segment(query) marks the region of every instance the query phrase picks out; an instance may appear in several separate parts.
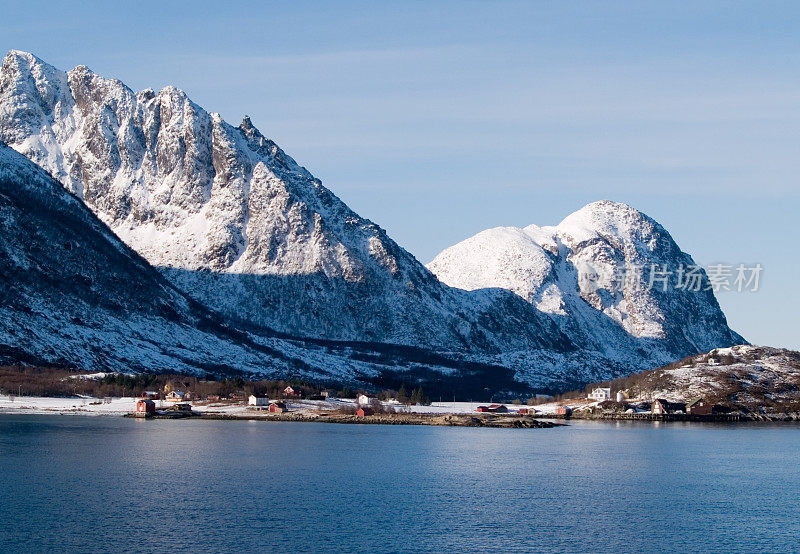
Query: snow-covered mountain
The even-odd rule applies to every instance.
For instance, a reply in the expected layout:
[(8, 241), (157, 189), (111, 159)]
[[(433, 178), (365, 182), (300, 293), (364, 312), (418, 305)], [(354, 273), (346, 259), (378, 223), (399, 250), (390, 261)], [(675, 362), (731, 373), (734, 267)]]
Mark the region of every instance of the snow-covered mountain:
[[(512, 291), (551, 317), (580, 350), (599, 353), (613, 360), (627, 360), (631, 367), (652, 367), (717, 347), (744, 343), (743, 339), (729, 328), (704, 271), (698, 269), (690, 256), (682, 251), (663, 227), (647, 216), (624, 204), (600, 200), (570, 215), (556, 226), (544, 227), (533, 225), (524, 228), (504, 227), (486, 230), (443, 251), (428, 266), (445, 284), (469, 290), (497, 287)], [(686, 283), (689, 272), (694, 272), (696, 282), (677, 286), (680, 270)]]
[(237, 128), (201, 108), (175, 87), (135, 93), (118, 80), (104, 78), (81, 66), (65, 73), (24, 52), (11, 51), (0, 67), (0, 139), (48, 171), (91, 208), (117, 235), (190, 296), (233, 319), (266, 326), (284, 333), (332, 339), (387, 342), (484, 353), (534, 348), (568, 351), (573, 347), (550, 320), (513, 295), (499, 290), (469, 293), (442, 285), (421, 263), (391, 240), (381, 228), (356, 214), (252, 125), (247, 116)]
[[(612, 290), (604, 284), (582, 278), (586, 268), (617, 269), (638, 264), (691, 261), (657, 223), (629, 208), (609, 203), (592, 204), (553, 228), (489, 230), (442, 253), (428, 269), (389, 238), (381, 227), (359, 216), (255, 128), (247, 116), (237, 128), (201, 108), (175, 87), (136, 93), (117, 80), (104, 78), (81, 66), (64, 73), (28, 53), (11, 51), (0, 65), (0, 139), (46, 170), (96, 214), (121, 239), (189, 297), (223, 316), (230, 326), (264, 337), (270, 329), (289, 337), (410, 345), (448, 353), (466, 362), (497, 364), (514, 369), (518, 379), (535, 386), (563, 388), (661, 365), (690, 354), (739, 343), (711, 292)], [(367, 364), (350, 375), (387, 370)]]

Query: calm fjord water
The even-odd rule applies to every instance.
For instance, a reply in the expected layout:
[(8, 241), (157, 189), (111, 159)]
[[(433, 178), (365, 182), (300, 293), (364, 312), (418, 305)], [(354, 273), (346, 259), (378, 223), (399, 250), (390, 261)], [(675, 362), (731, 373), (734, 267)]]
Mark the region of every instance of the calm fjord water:
[(564, 429), (525, 430), (213, 421), (145, 421), (106, 417), (0, 415), (0, 551), (219, 551), (223, 550), (334, 551), (376, 552), (381, 551), (798, 551), (800, 535), (800, 426), (576, 423)]

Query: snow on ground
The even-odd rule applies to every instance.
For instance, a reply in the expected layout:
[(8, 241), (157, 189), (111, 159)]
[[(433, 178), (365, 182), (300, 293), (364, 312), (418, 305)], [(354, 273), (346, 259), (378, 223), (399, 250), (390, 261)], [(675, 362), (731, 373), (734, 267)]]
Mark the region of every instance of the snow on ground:
[(107, 400), (89, 397), (73, 397), (61, 398), (22, 396), (8, 396), (2, 395), (0, 399), (0, 413), (38, 413), (42, 414), (55, 413), (75, 413), (87, 415), (120, 415), (135, 410), (135, 398), (113, 398)]
[[(22, 396), (0, 396), (0, 413), (63, 414), (102, 415), (122, 415), (135, 411), (136, 399), (132, 397), (104, 399), (88, 397), (73, 397), (61, 398)], [(428, 406), (413, 405), (409, 406), (393, 402), (384, 402), (384, 406), (393, 408), (397, 412), (428, 414), (464, 414), (477, 413), (477, 406), (491, 404), (487, 402), (434, 402)], [(348, 399), (310, 400), (283, 400), (291, 412), (311, 413), (322, 411), (332, 411), (345, 407), (358, 408), (356, 401)], [(244, 402), (212, 402), (198, 401), (191, 403), (193, 411), (204, 413), (213, 413), (229, 415), (241, 415), (258, 413)], [(538, 412), (555, 414), (556, 404), (536, 406)], [(510, 413), (530, 407), (510, 404), (505, 404)], [(167, 408), (173, 404), (163, 401), (156, 401), (157, 409)]]

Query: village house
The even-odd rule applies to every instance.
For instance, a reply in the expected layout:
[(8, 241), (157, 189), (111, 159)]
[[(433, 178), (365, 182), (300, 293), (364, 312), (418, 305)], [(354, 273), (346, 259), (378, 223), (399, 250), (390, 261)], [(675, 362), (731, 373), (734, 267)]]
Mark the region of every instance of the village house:
[(686, 413), (694, 415), (711, 415), (713, 411), (713, 405), (701, 398), (695, 398), (686, 405)]
[(363, 417), (367, 416), (374, 415), (374, 410), (370, 407), (366, 407), (366, 406), (358, 409), (356, 413), (357, 417)]
[(319, 394), (324, 398), (330, 399), (334, 399), (337, 397), (337, 393), (335, 390), (331, 389), (325, 389)]
[(139, 398), (136, 403), (136, 412), (140, 414), (149, 415), (154, 415), (156, 412), (156, 406), (154, 401), (146, 398)]
[(556, 414), (559, 415), (566, 416), (564, 417), (569, 416), (572, 414), (572, 410), (570, 407), (566, 406), (558, 406), (556, 410)]
[(260, 396), (250, 395), (248, 399), (248, 405), (253, 406), (266, 406), (270, 404), (270, 398), (265, 396)]
[(160, 393), (156, 391), (143, 391), (140, 398), (157, 399), (160, 397)]
[(165, 400), (168, 402), (173, 402), (175, 403), (179, 402), (183, 402), (188, 399), (188, 393), (181, 391), (173, 390), (165, 395)]
[(504, 405), (498, 404), (494, 404), (487, 406), (478, 406), (476, 411), (483, 413), (506, 413), (510, 410)]
[(301, 394), (290, 386), (288, 386), (283, 390), (283, 394), (286, 396), (295, 397), (299, 397), (300, 395)]
[(288, 411), (287, 405), (282, 402), (274, 402), (269, 404), (269, 412), (274, 413), (283, 413)]
[(651, 406), (651, 412), (654, 414), (685, 413), (686, 411), (686, 405), (682, 403), (673, 402), (663, 399), (656, 399)]
[(611, 388), (596, 388), (591, 391), (591, 393), (586, 397), (590, 400), (601, 402), (611, 399)]
[(372, 395), (363, 394), (359, 394), (357, 398), (357, 403), (360, 405), (370, 405), (374, 397), (370, 396)]

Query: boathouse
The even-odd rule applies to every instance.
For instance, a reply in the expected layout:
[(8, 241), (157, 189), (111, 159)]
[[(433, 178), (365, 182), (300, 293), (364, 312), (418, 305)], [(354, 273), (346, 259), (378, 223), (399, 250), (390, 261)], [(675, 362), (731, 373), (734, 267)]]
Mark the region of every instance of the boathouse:
[(680, 413), (686, 413), (686, 404), (673, 402), (663, 399), (658, 399), (652, 402), (651, 411), (654, 414), (659, 414)]
[(374, 415), (374, 410), (370, 407), (362, 407), (357, 410), (356, 414), (358, 417), (362, 417)]
[(142, 398), (137, 400), (136, 405), (136, 412), (147, 415), (154, 415), (156, 411), (156, 406), (154, 401), (146, 398)]
[(282, 402), (274, 402), (269, 405), (269, 412), (274, 413), (283, 413), (288, 411), (286, 404)]

